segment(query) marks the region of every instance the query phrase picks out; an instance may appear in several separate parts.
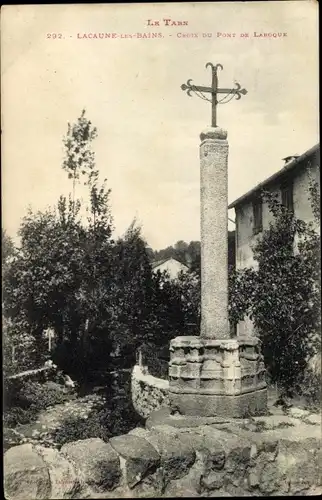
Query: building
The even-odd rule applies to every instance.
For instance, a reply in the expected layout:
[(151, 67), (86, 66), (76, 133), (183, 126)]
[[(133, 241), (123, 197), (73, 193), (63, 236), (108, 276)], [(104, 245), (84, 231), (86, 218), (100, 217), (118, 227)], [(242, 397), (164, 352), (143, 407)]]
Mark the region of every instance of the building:
[(189, 271), (189, 267), (186, 265), (180, 262), (176, 259), (172, 257), (170, 257), (165, 259), (152, 263), (152, 269), (155, 273), (158, 271), (162, 272), (167, 271), (171, 279), (176, 279), (181, 271), (185, 272)]
[[(268, 204), (261, 198), (261, 191), (265, 190), (277, 195), (279, 200), (288, 208), (294, 212), (295, 217), (305, 221), (316, 223), (313, 215), (309, 193), (310, 177), (320, 184), (319, 169), (319, 162), (320, 148), (319, 143), (300, 156), (289, 156), (283, 159), (286, 163), (281, 169), (230, 204), (228, 209), (235, 209), (236, 231), (235, 235), (236, 255), (236, 269), (256, 266), (253, 256), (252, 247), (261, 234), (263, 230), (267, 229), (274, 216), (269, 212)], [(250, 321), (246, 321), (238, 325), (237, 333), (242, 336), (252, 325)]]

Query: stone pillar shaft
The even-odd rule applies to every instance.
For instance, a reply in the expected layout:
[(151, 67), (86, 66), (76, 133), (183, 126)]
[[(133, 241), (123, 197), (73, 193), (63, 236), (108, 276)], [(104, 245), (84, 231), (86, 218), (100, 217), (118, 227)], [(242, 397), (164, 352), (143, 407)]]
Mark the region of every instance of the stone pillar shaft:
[(202, 142), (200, 146), (201, 194), (201, 318), (201, 338), (225, 339), (229, 338), (228, 311), (228, 215), (227, 211), (228, 201), (228, 151), (227, 132), (220, 127), (206, 129), (200, 136)]

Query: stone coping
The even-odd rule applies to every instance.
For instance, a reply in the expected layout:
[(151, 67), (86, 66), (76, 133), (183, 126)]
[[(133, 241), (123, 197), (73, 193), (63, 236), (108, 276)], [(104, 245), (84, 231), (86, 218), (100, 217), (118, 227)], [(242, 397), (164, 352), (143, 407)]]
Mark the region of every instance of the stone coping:
[(225, 348), (229, 348), (230, 346), (235, 349), (241, 346), (257, 346), (259, 343), (259, 339), (256, 337), (239, 337), (224, 339), (216, 339), (206, 338), (199, 336), (179, 336), (171, 340), (170, 345), (170, 349), (176, 347), (176, 348), (185, 347), (195, 348), (210, 347), (218, 347), (222, 346)]
[(25, 378), (33, 377), (43, 373), (48, 373), (56, 371), (57, 367), (56, 365), (51, 365), (47, 366), (44, 366), (40, 368), (36, 369), (29, 370), (12, 375), (7, 377), (7, 380), (17, 380)]
[(167, 391), (169, 390), (169, 380), (159, 378), (155, 377), (148, 373), (147, 368), (139, 366), (140, 365), (135, 365), (133, 369), (132, 376), (133, 377), (142, 382), (150, 386)]

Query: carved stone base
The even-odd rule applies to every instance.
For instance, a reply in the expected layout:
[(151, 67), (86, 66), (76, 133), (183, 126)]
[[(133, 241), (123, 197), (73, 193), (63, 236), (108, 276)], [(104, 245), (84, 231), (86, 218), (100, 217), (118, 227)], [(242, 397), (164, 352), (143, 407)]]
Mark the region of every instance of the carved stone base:
[(193, 394), (186, 394), (170, 393), (170, 406), (173, 411), (177, 411), (183, 415), (192, 416), (199, 415), (205, 417), (211, 417), (215, 415), (222, 418), (226, 417), (235, 418), (245, 418), (253, 415), (263, 415), (267, 413), (267, 389), (250, 392), (245, 394), (233, 395), (215, 395)]
[(259, 340), (253, 337), (222, 340), (207, 339), (200, 337), (189, 336), (173, 338), (170, 345), (169, 382), (169, 390), (170, 408), (173, 413), (190, 416), (233, 418), (241, 418), (251, 415), (265, 414), (267, 410), (267, 392), (263, 359), (259, 351)]

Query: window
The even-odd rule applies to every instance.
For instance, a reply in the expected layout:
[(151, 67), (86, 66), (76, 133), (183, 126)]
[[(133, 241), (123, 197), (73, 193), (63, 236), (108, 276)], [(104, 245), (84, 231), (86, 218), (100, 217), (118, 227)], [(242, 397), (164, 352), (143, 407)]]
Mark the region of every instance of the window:
[(257, 198), (257, 199), (253, 201), (253, 234), (256, 234), (262, 231), (262, 202), (261, 198)]
[(288, 184), (281, 187), (281, 199), (282, 205), (292, 212), (294, 211), (293, 200), (293, 186), (292, 184)]

